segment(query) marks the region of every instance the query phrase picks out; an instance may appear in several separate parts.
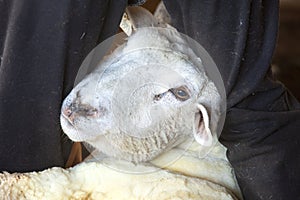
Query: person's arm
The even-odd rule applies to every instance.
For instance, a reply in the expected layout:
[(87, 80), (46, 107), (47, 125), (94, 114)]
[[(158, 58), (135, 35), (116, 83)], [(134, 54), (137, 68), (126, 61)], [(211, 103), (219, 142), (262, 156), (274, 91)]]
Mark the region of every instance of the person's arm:
[(164, 0), (167, 9), (171, 16), (173, 26), (198, 41), (210, 53), (217, 65), (223, 78), (227, 94), (227, 104), (228, 110), (225, 125), (220, 140), (228, 149), (228, 157), (235, 171), (237, 178), (245, 199), (294, 199), (300, 197), (300, 133), (300, 105), (290, 93), (280, 84), (271, 79), (270, 65), (277, 37), (278, 21), (278, 1), (242, 1), (214, 0), (210, 1), (184, 0)]

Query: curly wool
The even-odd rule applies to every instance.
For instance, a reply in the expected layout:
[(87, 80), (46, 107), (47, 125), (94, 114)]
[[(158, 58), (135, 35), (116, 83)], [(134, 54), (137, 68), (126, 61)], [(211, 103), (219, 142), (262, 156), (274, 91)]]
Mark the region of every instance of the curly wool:
[[(153, 172), (137, 174), (121, 172), (110, 167), (107, 164), (98, 162), (84, 162), (72, 168), (64, 169), (56, 167), (39, 172), (23, 173), (16, 173), (10, 174), (5, 172), (0, 175), (0, 193), (1, 199), (7, 200), (14, 199), (28, 199), (32, 200), (39, 199), (59, 200), (72, 199), (114, 199), (118, 200), (139, 199), (160, 199), (164, 200), (169, 199), (179, 199), (234, 200), (240, 195), (239, 189), (234, 178), (233, 171), (228, 162), (224, 156), (225, 148), (219, 145), (207, 156), (201, 159), (195, 156), (195, 152), (189, 150), (182, 157), (172, 164), (162, 169), (153, 166), (135, 165), (129, 162), (122, 161), (114, 162), (114, 164), (128, 169), (135, 168), (142, 171), (149, 170)], [(178, 148), (170, 151), (158, 159), (163, 159), (179, 154), (183, 150)], [(161, 163), (157, 160), (152, 164)]]

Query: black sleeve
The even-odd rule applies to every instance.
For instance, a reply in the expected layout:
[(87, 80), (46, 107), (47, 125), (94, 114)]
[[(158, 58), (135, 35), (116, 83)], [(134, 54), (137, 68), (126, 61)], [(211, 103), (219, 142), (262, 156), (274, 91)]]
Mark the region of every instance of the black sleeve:
[(228, 149), (228, 157), (235, 171), (241, 189), (246, 200), (261, 199), (300, 199), (300, 193), (300, 109), (300, 105), (284, 86), (273, 80), (270, 70), (270, 65), (276, 41), (278, 25), (278, 1), (270, 1), (266, 0), (260, 1), (208, 0), (163, 0), (171, 16), (173, 25), (180, 31), (195, 39), (211, 54), (221, 73), (227, 93), (227, 115), (225, 125), (220, 140)]
[(67, 136), (62, 135), (59, 120), (60, 108), (62, 101), (72, 88), (77, 71), (86, 55), (101, 41), (116, 33), (124, 10), (128, 1), (98, 0), (53, 0), (49, 1), (31, 0), (2, 0), (0, 4), (0, 54), (1, 58), (0, 75), (0, 171), (20, 172), (44, 169), (53, 166), (63, 166), (69, 149)]

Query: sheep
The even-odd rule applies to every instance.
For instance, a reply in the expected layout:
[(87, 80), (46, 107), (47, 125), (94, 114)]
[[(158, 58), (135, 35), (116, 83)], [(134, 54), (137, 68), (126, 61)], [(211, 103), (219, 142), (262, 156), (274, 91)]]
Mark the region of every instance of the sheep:
[(189, 46), (186, 40), (173, 28), (169, 25), (158, 23), (152, 15), (141, 8), (127, 8), (127, 16), (125, 20), (127, 31), (130, 36), (125, 44), (118, 47), (99, 64), (96, 69), (79, 82), (63, 102), (60, 120), (63, 130), (72, 141), (85, 142), (93, 147), (92, 155), (96, 158), (86, 161), (72, 168), (66, 169), (55, 167), (41, 172), (0, 174), (0, 195), (5, 199), (207, 199), (238, 199), (242, 198), (233, 170), (226, 157), (226, 148), (218, 142), (218, 133), (222, 124), (222, 116), (224, 112), (222, 92), (208, 76), (201, 60)]
[[(239, 193), (238, 188), (232, 178), (233, 174), (232, 168), (224, 158), (224, 150), (221, 146), (217, 146), (203, 159), (199, 159), (195, 152), (190, 151), (184, 156), (172, 165), (168, 165), (164, 170), (158, 170), (154, 167), (130, 164), (129, 162), (113, 163), (125, 166), (136, 171), (153, 170), (153, 173), (125, 173), (114, 169), (100, 162), (84, 162), (72, 168), (64, 169), (56, 167), (45, 170), (41, 172), (21, 173), (10, 174), (6, 173), (0, 174), (0, 197), (5, 200), (12, 199), (28, 199), (32, 200), (47, 199), (51, 200), (70, 199), (118, 199), (116, 200), (141, 199), (153, 200), (160, 199), (164, 200), (169, 199), (221, 200), (236, 200)], [(180, 149), (177, 149), (164, 156), (177, 156)]]

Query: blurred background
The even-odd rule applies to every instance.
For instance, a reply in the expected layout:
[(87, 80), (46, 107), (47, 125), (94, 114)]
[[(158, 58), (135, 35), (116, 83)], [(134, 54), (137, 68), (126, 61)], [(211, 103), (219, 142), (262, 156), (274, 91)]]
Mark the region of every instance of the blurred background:
[[(283, 83), (292, 93), (300, 102), (300, 0), (280, 0), (280, 10), (279, 31), (279, 35), (276, 49), (274, 55), (272, 65), (272, 70), (274, 75), (276, 79)], [(156, 7), (161, 0), (149, 0), (142, 6), (154, 13)]]
[(297, 98), (300, 102), (300, 0), (280, 0), (280, 8), (279, 35), (275, 52), (273, 59), (272, 68), (275, 77), (285, 85)]

